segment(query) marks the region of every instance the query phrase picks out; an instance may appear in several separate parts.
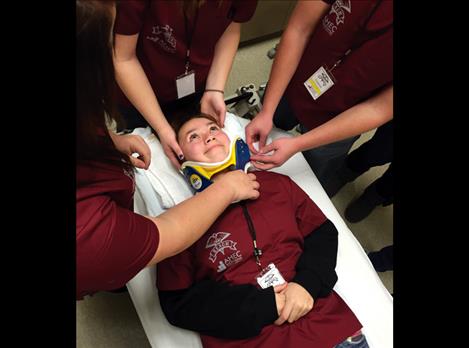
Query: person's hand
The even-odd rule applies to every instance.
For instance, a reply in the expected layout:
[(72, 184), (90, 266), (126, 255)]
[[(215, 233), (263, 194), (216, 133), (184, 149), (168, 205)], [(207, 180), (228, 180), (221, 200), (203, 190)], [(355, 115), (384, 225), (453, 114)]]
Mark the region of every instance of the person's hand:
[(256, 180), (256, 176), (251, 173), (246, 174), (241, 170), (237, 170), (218, 174), (213, 179), (214, 183), (219, 183), (220, 186), (230, 189), (233, 195), (233, 202), (241, 200), (249, 199), (253, 200), (259, 198), (259, 189), (260, 185)]
[[(111, 131), (110, 134), (112, 140), (116, 148), (121, 152), (129, 157), (131, 162), (135, 167), (143, 169), (148, 169), (151, 162), (151, 152), (149, 147), (142, 137), (138, 135), (117, 135)], [(138, 158), (131, 155), (138, 152)]]
[(285, 289), (281, 293), (285, 295), (285, 303), (280, 314), (278, 319), (273, 323), (276, 325), (282, 325), (286, 320), (290, 323), (294, 322), (306, 314), (312, 309), (314, 304), (314, 300), (310, 294), (300, 285), (294, 282), (290, 282)]
[(162, 129), (158, 132), (158, 136), (161, 144), (166, 155), (170, 160), (173, 166), (178, 170), (179, 170), (181, 166), (178, 160), (178, 157), (181, 161), (184, 157), (183, 153), (176, 139), (175, 131), (168, 125), (167, 127)]
[(201, 105), (201, 112), (212, 116), (216, 118), (218, 125), (222, 128), (224, 127), (224, 123), (226, 115), (226, 105), (224, 101), (224, 95), (217, 91), (205, 91), (200, 103)]
[(262, 110), (261, 110), (249, 124), (245, 128), (246, 141), (250, 150), (254, 154), (260, 153), (254, 148), (253, 143), (259, 141), (259, 150), (264, 147), (268, 136), (273, 126), (272, 117), (274, 116)]
[(280, 316), (281, 313), (284, 307), (286, 299), (285, 296), (285, 294), (281, 292), (286, 288), (288, 283), (283, 283), (285, 284), (278, 285), (274, 287), (274, 289), (276, 304), (278, 315)]
[[(285, 162), (299, 150), (296, 143), (296, 138), (283, 137), (276, 140), (260, 149), (259, 154), (255, 154), (251, 155), (251, 163), (257, 168), (263, 170), (267, 170), (276, 167), (281, 166)], [(269, 154), (272, 150), (273, 154)]]

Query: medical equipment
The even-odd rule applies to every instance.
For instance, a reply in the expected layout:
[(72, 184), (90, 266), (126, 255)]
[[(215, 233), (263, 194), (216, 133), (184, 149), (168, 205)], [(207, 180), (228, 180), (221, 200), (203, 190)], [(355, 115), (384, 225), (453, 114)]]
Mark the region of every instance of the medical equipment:
[(238, 115), (241, 117), (251, 119), (261, 110), (262, 106), (262, 102), (261, 102), (265, 88), (265, 84), (261, 85), (258, 90), (253, 83), (251, 83), (240, 87), (236, 90), (235, 94), (225, 99), (225, 103), (227, 106), (227, 111), (234, 114)]
[(231, 141), (229, 154), (227, 156), (223, 161), (212, 163), (189, 161), (184, 162), (181, 166), (181, 171), (188, 181), (191, 186), (198, 192), (202, 191), (212, 183), (211, 178), (214, 175), (226, 169), (235, 170), (240, 169), (246, 171), (251, 166), (249, 162), (250, 160), (250, 153), (247, 144), (239, 137)]

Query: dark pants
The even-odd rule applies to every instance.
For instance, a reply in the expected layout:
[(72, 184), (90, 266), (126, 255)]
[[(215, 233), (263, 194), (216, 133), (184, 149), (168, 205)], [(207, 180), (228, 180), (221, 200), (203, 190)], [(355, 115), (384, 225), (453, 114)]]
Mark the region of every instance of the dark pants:
[(371, 139), (363, 144), (348, 155), (345, 161), (346, 166), (356, 173), (364, 173), (372, 167), (391, 163), (391, 164), (384, 174), (374, 182), (378, 194), (385, 199), (384, 206), (393, 203), (393, 188), (392, 171), (393, 149), (393, 121), (390, 121), (379, 127)]
[[(336, 172), (342, 165), (349, 151), (353, 144), (359, 137), (359, 135), (336, 142), (328, 144), (309, 150), (303, 151), (303, 155), (318, 179), (322, 186), (326, 186), (328, 180), (334, 176)], [(273, 120), (276, 127), (285, 130), (289, 130), (299, 123), (285, 97), (282, 98), (275, 112)], [(310, 130), (300, 124), (300, 132), (305, 133)]]

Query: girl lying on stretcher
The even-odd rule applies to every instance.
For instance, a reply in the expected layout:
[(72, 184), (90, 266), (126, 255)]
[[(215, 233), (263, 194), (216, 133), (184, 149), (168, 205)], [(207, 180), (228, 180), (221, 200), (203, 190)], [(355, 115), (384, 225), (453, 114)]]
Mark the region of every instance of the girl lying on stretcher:
[[(256, 176), (260, 186), (260, 196), (257, 200), (236, 202), (225, 210), (206, 233), (189, 249), (158, 264), (157, 285), (162, 308), (169, 322), (175, 326), (199, 332), (204, 347), (313, 347), (320, 348), (343, 347), (368, 347), (365, 337), (361, 333), (361, 324), (348, 306), (332, 289), (338, 279), (335, 271), (338, 242), (338, 231), (305, 192), (287, 176), (267, 171), (258, 171)], [(182, 118), (175, 127), (179, 143), (186, 159), (181, 168), (195, 190), (202, 191), (222, 170), (243, 169), (249, 161), (249, 152), (245, 143), (240, 138), (231, 142), (212, 117), (202, 114)], [(200, 206), (200, 213), (204, 214), (204, 207)]]

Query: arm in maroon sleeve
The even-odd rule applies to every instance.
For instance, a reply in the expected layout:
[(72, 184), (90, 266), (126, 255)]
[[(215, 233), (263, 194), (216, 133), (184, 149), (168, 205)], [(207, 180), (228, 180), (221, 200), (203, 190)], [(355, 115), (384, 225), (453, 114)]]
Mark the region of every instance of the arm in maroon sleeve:
[(150, 5), (148, 0), (141, 0), (137, 1), (121, 1), (117, 2), (117, 6), (116, 17), (114, 27), (114, 32), (118, 34), (125, 35), (133, 35), (139, 33), (142, 29), (144, 17), (149, 10)]
[[(76, 204), (77, 234), (77, 253), (76, 257), (77, 267), (77, 298), (103, 290), (109, 290), (122, 287), (149, 263), (158, 248), (159, 240), (159, 233), (155, 224), (150, 220), (125, 208), (121, 207), (105, 195), (99, 195), (83, 199), (78, 199)], [(81, 191), (77, 190), (79, 196)]]

